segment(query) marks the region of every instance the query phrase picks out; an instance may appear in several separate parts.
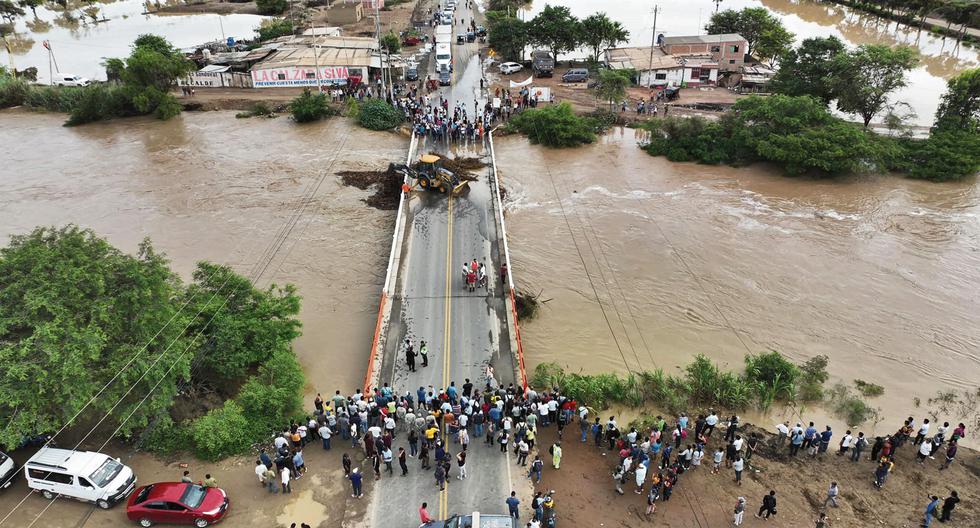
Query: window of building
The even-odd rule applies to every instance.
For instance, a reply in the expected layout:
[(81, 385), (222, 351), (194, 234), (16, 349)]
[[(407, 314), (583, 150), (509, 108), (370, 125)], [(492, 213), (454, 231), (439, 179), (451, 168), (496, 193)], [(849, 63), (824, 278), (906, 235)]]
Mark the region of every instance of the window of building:
[(711, 46), (711, 51), (712, 53), (716, 53), (721, 52), (721, 47), (719, 46)]
[(709, 82), (710, 80), (710, 76), (711, 70), (707, 68), (703, 68), (705, 69), (701, 69), (699, 78), (701, 82)]
[(667, 76), (667, 72), (656, 72), (655, 75), (655, 80), (666, 80)]
[(735, 45), (731, 46), (731, 51), (732, 53), (736, 53), (739, 51), (739, 47), (738, 45)]
[(690, 77), (693, 81), (693, 79), (697, 79), (700, 77), (701, 73), (701, 69), (699, 68), (692, 68), (691, 71)]
[(735, 64), (735, 60), (734, 59), (730, 59), (732, 60), (729, 60), (729, 64)]
[(284, 73), (278, 73), (277, 76), (277, 80), (286, 80), (286, 74)]
[(314, 72), (306, 72), (306, 74), (305, 74), (307, 79), (315, 79), (316, 77), (316, 73)]

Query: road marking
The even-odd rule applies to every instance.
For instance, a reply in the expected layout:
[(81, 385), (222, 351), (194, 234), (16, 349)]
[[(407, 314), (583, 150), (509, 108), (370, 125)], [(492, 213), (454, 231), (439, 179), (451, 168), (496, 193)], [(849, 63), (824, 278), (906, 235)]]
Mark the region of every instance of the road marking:
[[(452, 260), (453, 224), (453, 197), (450, 190), (447, 199), (447, 209), (448, 213), (447, 226), (447, 250), (446, 257), (445, 302), (443, 358), (443, 389), (449, 386), (451, 349), (451, 320), (452, 282), (453, 271)], [(440, 518), (444, 519), (448, 518), (448, 495), (449, 479), (447, 473), (445, 489), (440, 492)], [(444, 446), (448, 447), (448, 428), (445, 428), (442, 435)]]

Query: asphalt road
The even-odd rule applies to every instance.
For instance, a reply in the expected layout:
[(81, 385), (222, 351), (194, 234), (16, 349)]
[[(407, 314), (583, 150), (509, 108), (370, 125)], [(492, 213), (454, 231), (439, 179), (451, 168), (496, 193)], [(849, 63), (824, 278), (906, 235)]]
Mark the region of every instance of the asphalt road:
[[(458, 388), (469, 378), (478, 388), (486, 385), (486, 365), (493, 364), (497, 378), (504, 386), (514, 382), (512, 357), (505, 327), (506, 308), (503, 285), (499, 281), (498, 236), (487, 167), (465, 193), (455, 197), (434, 193), (415, 193), (408, 204), (408, 230), (402, 249), (380, 379), (404, 394), (430, 385), (437, 390), (455, 381)], [(418, 507), (427, 501), (429, 513), (436, 519), (475, 511), (506, 514), (505, 499), (522, 476), (512, 455), (500, 453), (498, 446), (486, 447), (481, 438), (472, 438), (467, 457), (467, 480), (457, 480), (458, 470), (454, 462), (446, 491), (440, 493), (431, 470), (420, 470), (418, 460), (409, 460), (410, 475), (402, 478), (396, 464), (395, 476), (384, 475), (372, 498), (373, 524), (397, 527), (418, 527)], [(453, 37), (454, 72), (452, 85), (439, 91), (449, 98), (450, 110), (460, 100), (472, 117), (474, 99), (482, 106), (486, 100), (480, 89), (481, 67), (476, 43), (457, 45)], [(480, 142), (453, 145), (422, 141), (418, 153), (434, 151), (443, 155), (484, 157), (489, 166), (489, 150)], [(475, 259), (487, 264), (490, 288), (467, 293), (461, 274), (462, 263)], [(417, 348), (421, 340), (427, 341), (430, 365), (422, 369), (420, 357), (414, 373), (407, 371), (403, 342), (410, 337)], [(468, 22), (474, 14), (462, 4), (457, 10), (454, 31), (461, 31), (463, 18)], [(449, 450), (454, 456), (461, 447), (449, 440)], [(402, 433), (394, 444), (408, 448)], [(434, 65), (430, 65), (430, 74), (434, 75)]]

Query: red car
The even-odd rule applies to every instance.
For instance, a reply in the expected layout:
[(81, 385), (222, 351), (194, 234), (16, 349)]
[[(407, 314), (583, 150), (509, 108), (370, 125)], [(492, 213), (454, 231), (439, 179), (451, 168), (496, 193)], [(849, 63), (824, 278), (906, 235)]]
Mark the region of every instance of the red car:
[(156, 523), (179, 524), (187, 524), (202, 528), (220, 521), (226, 513), (229, 506), (229, 501), (225, 492), (219, 488), (207, 488), (197, 484), (165, 482), (152, 484), (138, 488), (129, 498), (127, 506), (127, 515), (130, 520), (137, 521), (142, 527), (149, 527)]

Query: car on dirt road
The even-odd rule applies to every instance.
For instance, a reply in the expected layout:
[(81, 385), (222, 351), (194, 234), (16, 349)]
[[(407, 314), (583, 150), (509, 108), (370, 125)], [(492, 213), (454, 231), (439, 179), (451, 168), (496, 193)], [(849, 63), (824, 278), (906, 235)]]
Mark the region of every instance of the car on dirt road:
[(513, 62), (506, 62), (499, 65), (499, 70), (501, 74), (511, 74), (523, 70), (523, 65)]
[(586, 81), (589, 77), (589, 73), (587, 69), (583, 68), (574, 68), (567, 71), (561, 78), (562, 82), (569, 83), (573, 83), (582, 82)]
[(421, 525), (419, 528), (516, 528), (517, 524), (509, 515), (495, 514), (481, 514), (477, 511), (470, 515), (454, 515), (444, 520), (432, 521)]
[(102, 509), (109, 509), (114, 505), (125, 500), (135, 489), (137, 479), (135, 473), (118, 459), (102, 453), (76, 450), (62, 449), (45, 446), (38, 450), (24, 465), (24, 475), (28, 487), (48, 500), (52, 500), (58, 496), (95, 504)]
[(210, 488), (197, 484), (181, 482), (160, 482), (138, 488), (131, 496), (127, 505), (127, 517), (145, 528), (158, 523), (191, 525), (201, 528), (217, 523), (226, 515), (230, 503), (226, 493), (220, 488)]

